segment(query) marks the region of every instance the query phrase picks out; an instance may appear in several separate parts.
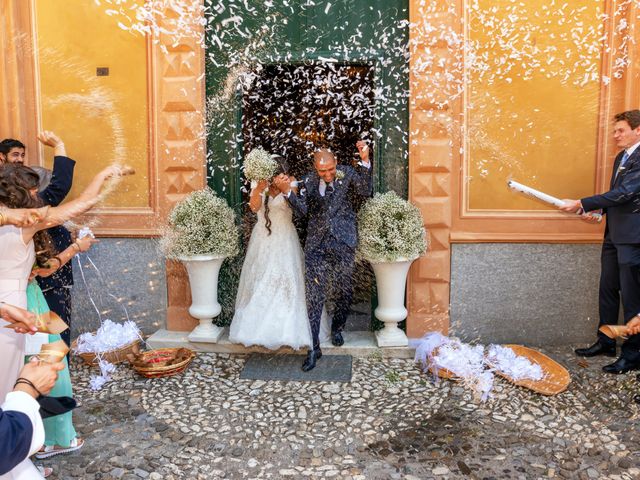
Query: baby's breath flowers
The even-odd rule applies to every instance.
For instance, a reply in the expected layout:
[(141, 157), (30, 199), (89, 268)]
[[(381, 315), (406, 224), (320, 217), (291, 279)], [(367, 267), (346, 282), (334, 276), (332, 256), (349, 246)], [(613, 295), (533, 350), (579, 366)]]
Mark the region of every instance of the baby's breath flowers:
[(244, 166), (244, 173), (246, 178), (251, 181), (270, 180), (276, 172), (277, 167), (277, 163), (268, 152), (261, 148), (255, 148), (245, 157)]
[(160, 249), (167, 258), (177, 259), (199, 255), (211, 255), (228, 257), (237, 255), (239, 248), (239, 236), (235, 221), (235, 214), (225, 201), (208, 188), (191, 193), (178, 203), (170, 213), (168, 225), (164, 230), (160, 243)]
[(371, 262), (391, 262), (395, 261), (413, 259), (425, 253), (427, 247), (426, 234), (421, 213), (417, 207), (398, 196), (395, 192), (391, 191), (383, 194), (379, 193), (365, 203), (358, 216), (358, 229), (359, 239), (358, 252), (361, 257)]

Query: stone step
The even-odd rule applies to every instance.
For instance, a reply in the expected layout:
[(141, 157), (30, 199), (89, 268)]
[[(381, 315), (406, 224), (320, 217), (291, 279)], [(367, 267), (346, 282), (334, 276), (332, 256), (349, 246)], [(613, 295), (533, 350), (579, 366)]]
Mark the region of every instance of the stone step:
[[(262, 353), (283, 353), (306, 354), (304, 350), (294, 350), (290, 348), (282, 348), (276, 351), (272, 351), (262, 347), (246, 347), (240, 344), (230, 343), (228, 328), (225, 328), (224, 333), (217, 343), (211, 343), (189, 342), (188, 337), (189, 332), (169, 331), (161, 328), (147, 339), (148, 346), (153, 349), (160, 348), (170, 348), (185, 347), (200, 352), (237, 354)], [(335, 347), (329, 342), (320, 344), (324, 355), (351, 355), (357, 357), (363, 357), (379, 355), (385, 358), (414, 358), (415, 349), (408, 347), (388, 347), (382, 348), (378, 347), (374, 333), (370, 331), (348, 331), (343, 333), (345, 344), (340, 347)]]

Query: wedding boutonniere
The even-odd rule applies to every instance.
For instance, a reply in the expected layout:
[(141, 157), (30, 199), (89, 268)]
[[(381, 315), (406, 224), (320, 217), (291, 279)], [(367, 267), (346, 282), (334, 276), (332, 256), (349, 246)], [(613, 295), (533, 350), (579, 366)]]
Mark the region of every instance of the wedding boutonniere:
[(343, 170), (339, 170), (339, 168), (336, 172), (336, 178), (337, 180), (341, 180), (344, 179), (345, 175), (345, 172)]

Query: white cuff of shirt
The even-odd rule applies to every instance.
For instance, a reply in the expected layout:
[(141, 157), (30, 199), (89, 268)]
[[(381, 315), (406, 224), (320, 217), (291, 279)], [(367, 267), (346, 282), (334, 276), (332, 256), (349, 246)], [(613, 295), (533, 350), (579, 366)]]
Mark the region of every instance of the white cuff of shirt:
[(8, 393), (4, 402), (1, 407), (3, 411), (11, 411), (22, 412), (28, 416), (33, 426), (33, 432), (31, 444), (29, 452), (29, 456), (37, 452), (44, 443), (44, 428), (39, 411), (41, 406), (33, 397), (26, 393), (21, 391), (17, 391)]
[(365, 164), (365, 163), (361, 161), (357, 163), (359, 164), (357, 165), (360, 165), (368, 169), (372, 168), (371, 167), (371, 163), (370, 162)]

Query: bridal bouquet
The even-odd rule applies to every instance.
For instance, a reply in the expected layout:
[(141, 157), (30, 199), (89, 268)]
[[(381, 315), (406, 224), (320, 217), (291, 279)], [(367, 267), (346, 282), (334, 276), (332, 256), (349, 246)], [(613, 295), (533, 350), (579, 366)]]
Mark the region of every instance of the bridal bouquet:
[(278, 164), (277, 163), (268, 152), (261, 148), (255, 148), (245, 157), (244, 166), (244, 173), (246, 178), (251, 181), (270, 180), (276, 172)]
[(225, 200), (219, 197), (209, 188), (198, 191), (192, 192), (176, 205), (169, 215), (169, 224), (164, 230), (160, 242), (160, 250), (167, 258), (177, 259), (199, 255), (211, 255), (228, 257), (235, 256), (239, 250), (239, 236), (235, 221), (235, 213), (227, 204)]
[(359, 243), (358, 248), (359, 254), (365, 259), (371, 262), (391, 262), (401, 260), (413, 259), (425, 253), (427, 247), (426, 234), (421, 213), (418, 208), (400, 197), (395, 192), (391, 191), (383, 194), (378, 193), (372, 198), (367, 201), (359, 213), (358, 224)]

